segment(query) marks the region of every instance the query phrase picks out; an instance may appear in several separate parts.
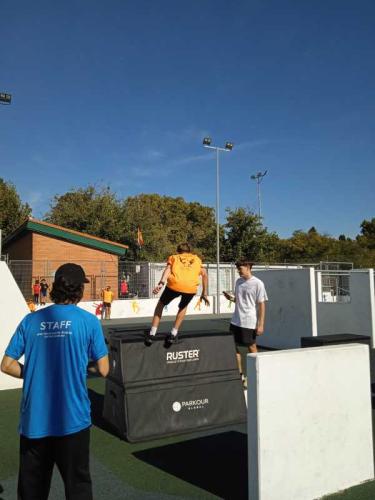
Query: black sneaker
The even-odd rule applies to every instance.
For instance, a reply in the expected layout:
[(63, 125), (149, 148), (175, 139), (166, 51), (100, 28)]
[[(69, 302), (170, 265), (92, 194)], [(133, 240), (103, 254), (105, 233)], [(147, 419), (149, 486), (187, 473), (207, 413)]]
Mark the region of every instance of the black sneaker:
[(170, 332), (165, 339), (165, 340), (164, 344), (166, 348), (169, 348), (171, 345), (179, 342), (178, 335), (178, 334), (174, 336)]
[(147, 347), (151, 346), (153, 342), (153, 338), (150, 334), (148, 331), (148, 334), (146, 331), (144, 339), (144, 343)]

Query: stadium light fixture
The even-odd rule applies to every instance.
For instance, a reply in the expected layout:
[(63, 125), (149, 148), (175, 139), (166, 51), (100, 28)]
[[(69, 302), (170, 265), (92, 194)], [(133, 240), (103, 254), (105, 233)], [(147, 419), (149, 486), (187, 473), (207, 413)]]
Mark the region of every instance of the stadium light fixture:
[(2, 104), (9, 105), (11, 102), (11, 94), (6, 93), (4, 92), (0, 92), (0, 103)]
[(219, 151), (232, 151), (233, 147), (234, 146), (232, 142), (226, 142), (224, 148), (219, 147), (211, 145), (212, 141), (210, 137), (205, 137), (203, 140), (203, 146), (209, 149), (212, 149), (216, 151), (216, 230), (217, 270), (217, 297), (216, 314), (220, 315), (220, 227), (219, 222), (220, 200), (219, 170)]

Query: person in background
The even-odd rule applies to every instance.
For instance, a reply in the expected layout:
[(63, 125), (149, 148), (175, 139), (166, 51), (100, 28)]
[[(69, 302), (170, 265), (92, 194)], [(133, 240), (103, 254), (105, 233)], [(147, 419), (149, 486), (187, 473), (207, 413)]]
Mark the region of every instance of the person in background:
[(122, 297), (126, 298), (128, 295), (128, 284), (126, 280), (127, 279), (122, 279), (122, 280), (120, 284), (120, 291), (121, 297)]
[(111, 315), (111, 305), (113, 301), (114, 295), (111, 289), (111, 286), (106, 286), (102, 291), (102, 298), (104, 309), (104, 319), (110, 319)]
[(49, 287), (49, 286), (45, 279), (43, 278), (40, 283), (40, 301), (41, 305), (45, 305), (46, 303), (47, 298), (47, 294)]
[(264, 333), (265, 313), (265, 303), (268, 299), (264, 284), (261, 280), (252, 275), (252, 269), (253, 263), (245, 258), (236, 262), (236, 267), (240, 277), (236, 280), (234, 297), (227, 292), (222, 292), (227, 299), (235, 303), (235, 310), (231, 319), (230, 330), (233, 333), (237, 349), (237, 362), (240, 374), (245, 388), (247, 387), (247, 380), (243, 373), (241, 355), (237, 346), (246, 346), (249, 353), (257, 353), (256, 338)]
[(40, 283), (38, 279), (36, 279), (33, 286), (33, 295), (34, 303), (35, 305), (39, 305), (40, 295), (41, 288)]
[[(91, 418), (89, 401), (86, 384), (86, 370), (90, 359), (95, 362), (99, 373), (104, 377), (108, 376), (109, 368), (108, 354), (100, 322), (95, 316), (77, 306), (83, 296), (84, 286), (88, 281), (81, 266), (68, 262), (57, 269), (50, 296), (54, 304), (26, 316), (18, 326), (7, 348), (1, 363), (1, 371), (11, 376), (23, 379), (23, 386), (19, 428), (20, 438), (20, 455), (18, 485), (18, 500), (48, 500), (53, 467), (55, 463), (64, 481), (66, 500), (92, 500), (92, 487), (89, 466), (89, 449)], [(24, 355), (24, 366), (18, 360)]]
[(191, 246), (187, 243), (178, 244), (177, 250), (177, 254), (169, 256), (160, 281), (153, 291), (154, 294), (159, 293), (167, 281), (166, 286), (156, 306), (153, 318), (150, 332), (146, 334), (145, 339), (146, 346), (150, 346), (157, 331), (162, 315), (164, 307), (177, 297), (181, 297), (178, 308), (178, 312), (172, 330), (165, 340), (166, 348), (178, 340), (178, 331), (184, 319), (188, 305), (197, 292), (200, 275), (202, 278), (202, 290), (201, 299), (208, 305), (207, 291), (208, 279), (207, 272), (202, 266), (202, 262), (200, 258), (191, 252)]
[(28, 307), (30, 311), (31, 312), (35, 312), (36, 308), (35, 304), (34, 303), (34, 299), (32, 298), (30, 298), (27, 303)]

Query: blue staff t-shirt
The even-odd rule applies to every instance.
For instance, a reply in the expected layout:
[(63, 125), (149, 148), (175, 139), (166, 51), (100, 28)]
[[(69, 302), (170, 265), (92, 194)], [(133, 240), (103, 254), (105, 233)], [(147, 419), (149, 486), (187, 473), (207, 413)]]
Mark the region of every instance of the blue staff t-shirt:
[(21, 321), (5, 352), (6, 355), (16, 360), (25, 354), (23, 393), (21, 405), (19, 432), (29, 438), (40, 438), (48, 436), (62, 436), (77, 432), (91, 425), (90, 404), (87, 392), (86, 382), (87, 366), (89, 359), (96, 361), (108, 353), (100, 323), (95, 316), (74, 305), (65, 305), (55, 304), (28, 315)]

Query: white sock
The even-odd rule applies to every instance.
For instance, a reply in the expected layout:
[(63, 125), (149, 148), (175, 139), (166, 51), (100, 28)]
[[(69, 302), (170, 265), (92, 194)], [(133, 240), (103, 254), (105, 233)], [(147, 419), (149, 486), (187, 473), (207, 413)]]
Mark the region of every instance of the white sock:
[(152, 326), (150, 331), (150, 335), (153, 336), (155, 336), (157, 332), (157, 328), (158, 327)]
[(171, 333), (172, 336), (177, 336), (178, 332), (179, 331), (175, 328), (172, 328)]

